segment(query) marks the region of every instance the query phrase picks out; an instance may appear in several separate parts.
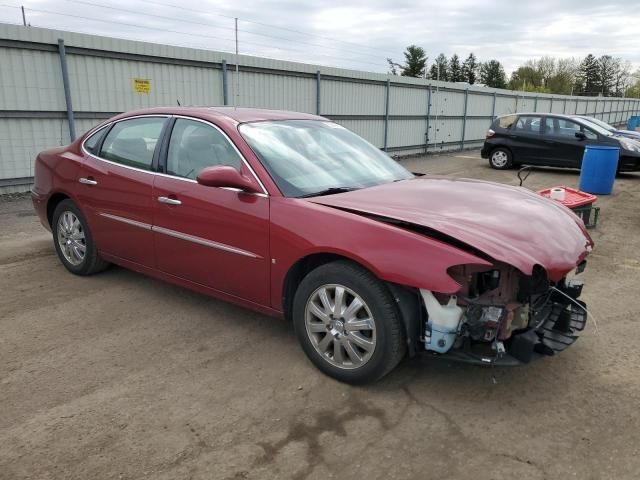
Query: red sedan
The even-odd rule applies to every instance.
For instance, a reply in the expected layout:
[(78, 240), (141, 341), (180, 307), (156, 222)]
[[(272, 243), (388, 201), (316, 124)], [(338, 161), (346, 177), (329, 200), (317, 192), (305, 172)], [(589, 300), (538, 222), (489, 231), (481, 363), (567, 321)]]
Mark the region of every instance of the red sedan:
[(583, 285), (578, 276), (593, 245), (580, 220), (565, 208), (524, 189), (478, 181), (414, 175), (354, 133), (322, 117), (298, 113), (238, 108), (157, 108), (122, 114), (100, 125), (70, 145), (38, 154), (32, 200), (43, 225), (51, 231), (59, 258), (69, 271), (82, 276), (97, 273), (112, 263), (272, 315), (290, 318), (306, 355), (323, 372), (339, 380), (354, 383), (376, 380), (393, 369), (407, 353), (412, 356), (420, 351), (479, 364), (516, 364), (564, 350), (585, 326), (586, 308), (578, 299)]

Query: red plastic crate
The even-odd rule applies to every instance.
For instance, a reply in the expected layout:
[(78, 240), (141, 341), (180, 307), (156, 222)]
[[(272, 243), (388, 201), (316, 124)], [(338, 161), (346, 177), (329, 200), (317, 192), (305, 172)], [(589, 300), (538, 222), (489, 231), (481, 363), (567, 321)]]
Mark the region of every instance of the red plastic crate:
[(597, 200), (597, 196), (568, 187), (564, 186), (557, 187), (554, 187), (538, 191), (537, 193), (549, 199), (552, 188), (563, 188), (565, 191), (565, 199), (562, 201), (556, 200), (571, 209), (588, 206), (593, 204)]

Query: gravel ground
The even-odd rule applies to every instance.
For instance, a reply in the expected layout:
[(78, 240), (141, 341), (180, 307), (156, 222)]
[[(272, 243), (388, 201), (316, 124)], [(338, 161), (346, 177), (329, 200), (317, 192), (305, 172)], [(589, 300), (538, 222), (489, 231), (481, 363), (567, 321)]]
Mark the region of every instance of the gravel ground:
[[(0, 479), (185, 479), (422, 478), (445, 479), (637, 479), (640, 471), (640, 349), (639, 308), (633, 299), (640, 284), (640, 174), (619, 177), (613, 196), (600, 198), (601, 220), (593, 235), (596, 245), (587, 269), (584, 297), (599, 324), (590, 323), (579, 342), (561, 355), (519, 368), (493, 369), (461, 365), (426, 357), (404, 362), (386, 378), (372, 386), (354, 388), (325, 378), (305, 359), (288, 324), (118, 268), (87, 279), (68, 274), (55, 256), (50, 235), (40, 226), (26, 197), (0, 201)], [(514, 171), (493, 172), (476, 150), (404, 161), (413, 170), (518, 184)], [(556, 185), (577, 186), (577, 172), (547, 169), (533, 172), (525, 186), (535, 189)]]

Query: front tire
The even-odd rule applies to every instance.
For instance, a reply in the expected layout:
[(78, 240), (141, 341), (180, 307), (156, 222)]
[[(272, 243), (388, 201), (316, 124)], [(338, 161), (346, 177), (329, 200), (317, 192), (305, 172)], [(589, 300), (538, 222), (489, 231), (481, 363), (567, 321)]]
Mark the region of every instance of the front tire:
[(98, 252), (84, 215), (73, 201), (67, 199), (60, 202), (55, 208), (52, 220), (52, 229), (55, 248), (59, 258), (67, 270), (74, 274), (86, 276), (102, 271), (108, 267), (109, 263), (103, 260)]
[(404, 328), (393, 298), (382, 282), (364, 268), (347, 261), (335, 261), (316, 268), (303, 279), (294, 297), (293, 310), (293, 321), (297, 337), (307, 357), (325, 374), (339, 381), (354, 384), (360, 384), (375, 381), (390, 372), (405, 355), (406, 347)]
[(499, 147), (492, 150), (489, 156), (489, 162), (491, 167), (495, 169), (501, 170), (505, 170), (511, 168), (513, 164), (513, 155), (507, 148)]

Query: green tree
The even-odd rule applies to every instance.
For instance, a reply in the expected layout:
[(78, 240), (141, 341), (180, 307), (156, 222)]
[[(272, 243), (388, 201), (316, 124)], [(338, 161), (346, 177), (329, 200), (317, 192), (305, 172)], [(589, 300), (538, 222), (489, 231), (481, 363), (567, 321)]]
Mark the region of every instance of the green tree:
[(399, 75), (420, 78), (425, 78), (427, 57), (423, 48), (413, 45), (409, 45), (404, 52), (405, 62), (404, 66), (395, 62), (390, 58), (386, 58), (390, 68), (389, 73), (393, 75)]
[(466, 60), (464, 62), (462, 66), (462, 72), (463, 80), (471, 84), (475, 84), (477, 77), (477, 73), (479, 66), (476, 57), (473, 53), (470, 53)]
[(597, 96), (600, 92), (600, 68), (597, 60), (595, 56), (591, 54), (588, 54), (581, 63), (579, 70), (579, 74), (577, 79), (576, 90), (580, 93), (591, 96)]
[(481, 64), (480, 71), (480, 76), (481, 82), (490, 87), (497, 88), (506, 88), (506, 77), (503, 66), (499, 61), (493, 59), (489, 61)]
[(448, 70), (448, 76), (449, 81), (454, 82), (460, 82), (464, 81), (464, 79), (460, 62), (458, 55), (454, 53), (449, 61)]
[(597, 60), (598, 72), (597, 82), (598, 92), (605, 96), (610, 96), (614, 94), (615, 80), (619, 66), (619, 62), (610, 55), (603, 55)]
[(446, 56), (441, 52), (436, 58), (430, 69), (430, 78), (436, 80), (445, 81), (449, 81), (448, 68), (448, 64)]
[(405, 64), (400, 75), (404, 76), (421, 78), (425, 76), (427, 57), (423, 48), (413, 45), (409, 45), (404, 53), (405, 59)]
[(640, 98), (640, 69), (634, 72), (631, 76), (631, 84), (628, 88), (626, 92), (626, 96), (633, 98)]
[(550, 92), (558, 94), (563, 94), (568, 95), (572, 93), (577, 77), (579, 66), (579, 62), (574, 58), (564, 58), (557, 61), (554, 73), (547, 81), (546, 85)]

